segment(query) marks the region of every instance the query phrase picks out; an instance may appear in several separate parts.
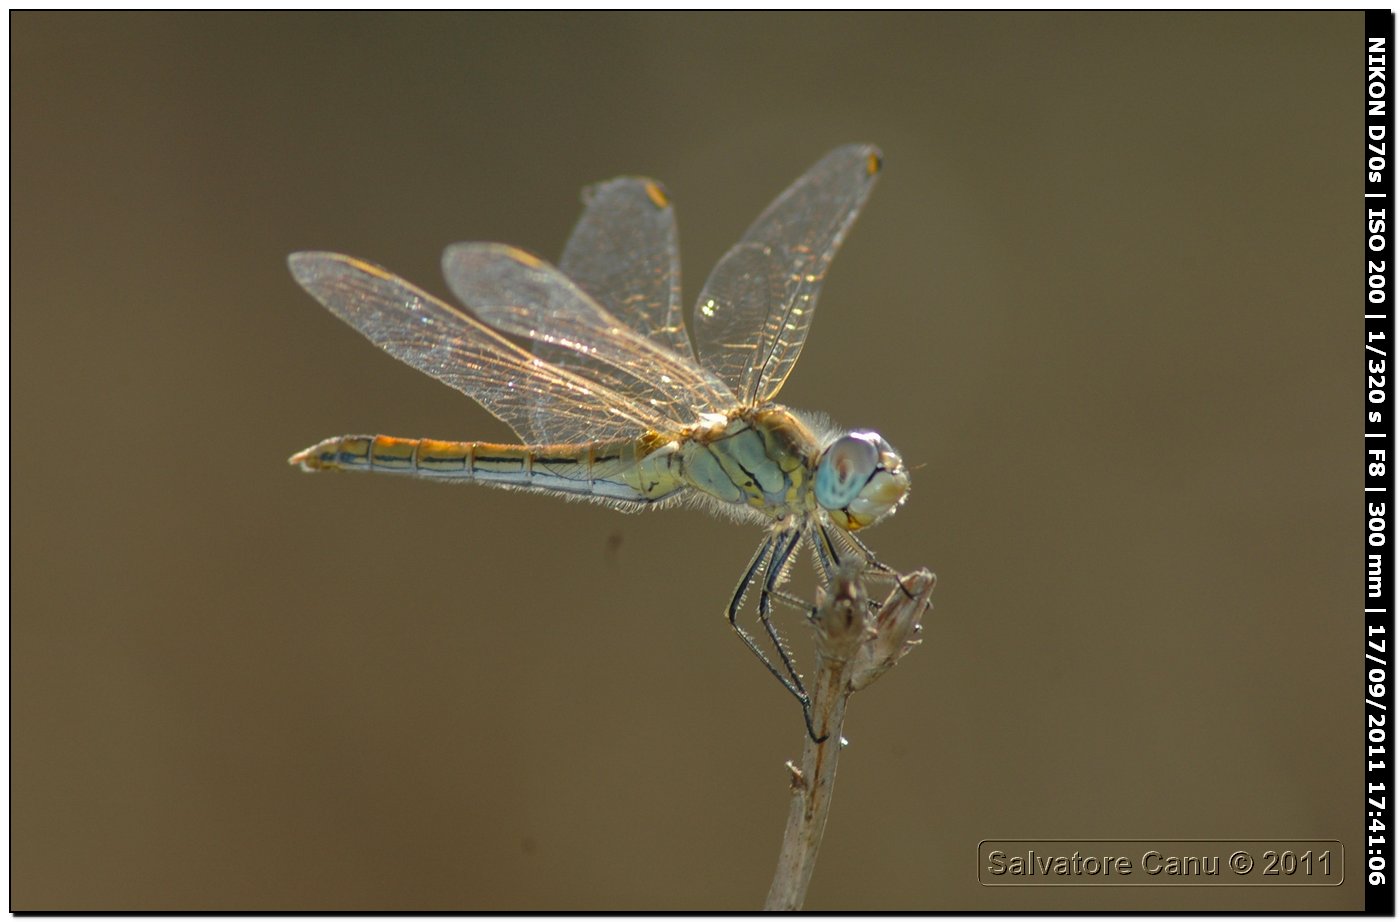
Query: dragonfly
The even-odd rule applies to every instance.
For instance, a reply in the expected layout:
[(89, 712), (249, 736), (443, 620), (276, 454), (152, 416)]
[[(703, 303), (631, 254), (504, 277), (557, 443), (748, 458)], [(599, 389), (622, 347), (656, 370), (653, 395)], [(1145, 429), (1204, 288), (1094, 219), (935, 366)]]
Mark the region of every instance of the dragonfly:
[[(517, 444), (361, 435), (331, 437), (293, 455), (289, 462), (307, 471), (368, 471), (589, 499), (626, 511), (691, 503), (762, 527), (766, 533), (727, 603), (727, 621), (749, 649), (800, 703), (811, 733), (810, 697), (772, 618), (775, 600), (815, 614), (811, 606), (783, 589), (791, 562), (807, 546), (823, 586), (853, 564), (863, 573), (893, 575), (856, 534), (895, 513), (909, 492), (909, 473), (900, 456), (882, 436), (865, 428), (841, 432), (824, 420), (773, 402), (802, 351), (830, 263), (870, 193), (881, 167), (881, 153), (872, 145), (847, 145), (829, 152), (773, 201), (710, 272), (693, 311), (694, 345), (683, 323), (676, 224), (671, 199), (659, 182), (624, 176), (585, 189), (585, 207), (557, 267), (521, 249), (497, 243), (457, 243), (444, 250), (444, 278), (465, 311), (370, 263), (330, 252), (299, 252), (288, 257), (293, 278), (322, 305), (390, 355), (465, 394), (509, 426), (520, 440)], [(776, 665), (739, 621), (752, 588), (758, 587), (757, 615), (782, 667)]]

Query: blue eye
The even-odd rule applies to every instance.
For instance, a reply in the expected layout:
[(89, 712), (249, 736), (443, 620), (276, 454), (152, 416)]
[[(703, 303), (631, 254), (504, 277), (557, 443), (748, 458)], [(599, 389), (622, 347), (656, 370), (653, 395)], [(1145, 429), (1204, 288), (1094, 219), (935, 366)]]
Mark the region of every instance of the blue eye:
[(875, 444), (859, 435), (853, 434), (842, 437), (832, 444), (823, 455), (816, 472), (814, 485), (815, 497), (818, 503), (826, 509), (842, 509), (853, 501), (879, 466), (879, 451)]

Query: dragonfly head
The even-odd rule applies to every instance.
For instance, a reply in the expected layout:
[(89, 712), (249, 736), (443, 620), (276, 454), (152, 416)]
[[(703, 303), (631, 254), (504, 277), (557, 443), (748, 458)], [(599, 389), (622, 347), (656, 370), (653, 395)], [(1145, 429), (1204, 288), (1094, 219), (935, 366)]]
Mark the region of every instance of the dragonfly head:
[(839, 527), (853, 532), (874, 524), (894, 511), (906, 496), (909, 486), (908, 473), (898, 453), (879, 434), (868, 431), (854, 431), (841, 436), (828, 446), (819, 458), (814, 481), (815, 499)]

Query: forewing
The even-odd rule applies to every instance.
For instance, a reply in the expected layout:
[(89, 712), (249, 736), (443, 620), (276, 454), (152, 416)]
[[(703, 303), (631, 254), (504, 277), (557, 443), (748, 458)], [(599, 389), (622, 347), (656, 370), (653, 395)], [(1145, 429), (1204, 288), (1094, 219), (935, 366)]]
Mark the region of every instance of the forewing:
[[(585, 208), (567, 243), (559, 266), (566, 276), (624, 324), (664, 348), (694, 362), (694, 351), (681, 319), (679, 261), (674, 210), (659, 183), (640, 177), (620, 177), (584, 189)], [(531, 344), (534, 355), (589, 379), (614, 386), (645, 401), (654, 395), (653, 388), (633, 389), (607, 364), (585, 354), (538, 339)], [(548, 428), (547, 414), (540, 413), (538, 428)]]
[(567, 243), (558, 267), (568, 278), (626, 326), (681, 357), (694, 359), (694, 352), (684, 326), (681, 303), (680, 270), (674, 210), (660, 184), (641, 177), (622, 177), (593, 185), (584, 191), (585, 209)]
[(827, 268), (873, 187), (880, 165), (880, 151), (871, 145), (848, 145), (830, 152), (769, 205), (735, 246), (723, 257), (708, 278), (695, 309), (694, 323), (700, 361), (724, 380), (747, 406), (769, 400), (776, 395), (797, 360), (807, 335)]
[(566, 349), (608, 367), (611, 375), (590, 371), (590, 375), (638, 406), (650, 407), (656, 414), (686, 424), (695, 423), (702, 412), (722, 412), (734, 406), (736, 400), (719, 378), (688, 357), (677, 354), (632, 329), (602, 307), (555, 267), (517, 248), (491, 243), (463, 243), (450, 246), (443, 255), (443, 271), (451, 290), (474, 315), (496, 329)]
[[(541, 360), (459, 310), (377, 266), (340, 254), (308, 252), (293, 254), (288, 261), (296, 281), (330, 311), (394, 357), (469, 396), (516, 431), (525, 442), (577, 442), (626, 437), (651, 429), (666, 431), (675, 424), (647, 408), (636, 406), (615, 392)], [(541, 414), (551, 420), (547, 438), (537, 438), (533, 427)]]

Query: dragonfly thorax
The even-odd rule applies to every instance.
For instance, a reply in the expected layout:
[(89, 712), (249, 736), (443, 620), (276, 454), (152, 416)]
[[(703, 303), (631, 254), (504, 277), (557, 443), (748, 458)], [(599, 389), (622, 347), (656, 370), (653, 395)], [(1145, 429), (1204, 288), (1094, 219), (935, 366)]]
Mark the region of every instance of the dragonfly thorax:
[(817, 439), (806, 425), (787, 409), (771, 405), (738, 411), (728, 416), (707, 419), (687, 434), (677, 455), (681, 475), (689, 486), (727, 505), (744, 507), (766, 519), (775, 520), (809, 513), (816, 507), (811, 495), (812, 474), (820, 448)]
[(780, 406), (770, 405), (707, 421), (690, 432), (677, 456), (684, 479), (694, 488), (727, 504), (742, 504), (770, 521), (810, 515), (822, 508), (837, 526), (850, 532), (864, 528), (890, 513), (903, 499), (909, 480), (897, 453), (875, 433), (855, 432), (836, 439), (824, 448), (815, 433), (792, 412)]

